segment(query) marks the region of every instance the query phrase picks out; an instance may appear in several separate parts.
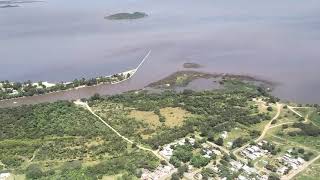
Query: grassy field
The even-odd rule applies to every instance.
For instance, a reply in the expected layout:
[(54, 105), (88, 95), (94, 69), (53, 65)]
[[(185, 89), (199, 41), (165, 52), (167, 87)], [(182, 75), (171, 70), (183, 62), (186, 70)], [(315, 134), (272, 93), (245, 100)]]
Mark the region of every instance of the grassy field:
[(133, 118), (139, 121), (141, 121), (148, 124), (153, 129), (157, 129), (155, 128), (162, 126), (160, 125), (164, 124), (159, 121), (159, 116), (153, 112), (151, 111), (144, 111), (132, 110), (128, 116), (129, 118)]
[(165, 117), (165, 125), (169, 127), (181, 126), (183, 124), (184, 120), (191, 116), (191, 113), (179, 107), (174, 107), (176, 108), (171, 107), (168, 107), (160, 109), (160, 114)]
[(310, 113), (309, 118), (316, 126), (320, 127), (320, 113), (316, 110), (314, 110)]

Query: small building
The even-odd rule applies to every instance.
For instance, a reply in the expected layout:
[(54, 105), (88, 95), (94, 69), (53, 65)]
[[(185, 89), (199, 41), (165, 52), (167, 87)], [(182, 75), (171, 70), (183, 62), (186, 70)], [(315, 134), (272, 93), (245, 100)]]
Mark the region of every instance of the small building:
[(227, 131), (223, 131), (220, 136), (221, 138), (226, 139), (228, 135), (228, 132)]
[(9, 173), (0, 173), (0, 180), (8, 180), (6, 179), (10, 178), (11, 174)]
[(257, 172), (256, 169), (250, 167), (246, 165), (245, 165), (241, 168), (248, 174), (253, 174)]

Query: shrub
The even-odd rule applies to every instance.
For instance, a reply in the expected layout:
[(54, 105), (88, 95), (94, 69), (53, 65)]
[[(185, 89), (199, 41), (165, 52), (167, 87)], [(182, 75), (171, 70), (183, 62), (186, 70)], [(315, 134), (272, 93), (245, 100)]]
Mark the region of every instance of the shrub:
[(26, 177), (32, 179), (37, 179), (41, 178), (44, 174), (42, 170), (39, 165), (35, 164), (31, 164), (26, 170)]
[(211, 160), (207, 158), (200, 155), (196, 155), (192, 157), (190, 164), (197, 168), (203, 167), (207, 165), (210, 161)]

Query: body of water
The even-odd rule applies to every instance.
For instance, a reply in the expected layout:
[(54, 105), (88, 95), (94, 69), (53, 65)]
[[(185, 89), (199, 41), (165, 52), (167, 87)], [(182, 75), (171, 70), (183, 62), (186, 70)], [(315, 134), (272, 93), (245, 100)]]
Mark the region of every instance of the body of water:
[[(249, 75), (273, 81), (279, 83), (274, 93), (282, 99), (305, 103), (320, 103), (320, 49), (320, 0), (301, 1), (285, 0), (266, 0), (260, 1), (244, 0), (240, 1), (208, 0), (197, 1), (193, 0), (119, 0), (98, 1), (76, 0), (48, 0), (44, 2), (25, 3), (15, 8), (0, 8), (0, 80), (21, 81), (31, 80), (36, 81), (48, 81), (55, 82), (72, 80), (76, 78), (107, 75), (127, 70), (135, 67), (148, 50), (152, 50), (150, 57), (134, 78), (124, 83), (112, 86), (99, 86), (35, 97), (20, 99), (18, 103), (40, 102), (84, 97), (89, 96), (97, 92), (103, 94), (117, 93), (143, 87), (151, 82), (158, 80), (178, 70), (182, 70), (183, 62), (193, 62), (203, 65), (202, 71), (218, 73), (222, 72)], [(140, 11), (150, 14), (147, 18), (129, 21), (110, 21), (103, 18), (108, 15), (121, 12), (133, 12)], [(0, 102), (6, 106), (14, 101)]]

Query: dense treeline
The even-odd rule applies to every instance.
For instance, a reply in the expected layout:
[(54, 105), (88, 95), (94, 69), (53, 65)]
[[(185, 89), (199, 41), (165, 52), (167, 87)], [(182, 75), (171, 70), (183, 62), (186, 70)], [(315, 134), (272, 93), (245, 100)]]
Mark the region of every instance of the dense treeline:
[(133, 179), (133, 177), (139, 178), (141, 175), (141, 169), (145, 169), (154, 170), (158, 165), (158, 159), (150, 153), (142, 151), (136, 150), (134, 151), (125, 153), (120, 156), (116, 156), (112, 158), (107, 158), (96, 164), (92, 166), (83, 166), (81, 161), (72, 161), (66, 162), (57, 169), (46, 170), (42, 167), (37, 164), (31, 164), (26, 170), (26, 175), (27, 179), (80, 179), (95, 180), (100, 179), (104, 176), (122, 174), (125, 176), (132, 177), (128, 179)]
[(301, 129), (301, 131), (297, 132), (299, 131), (289, 132), (289, 135), (293, 136), (298, 135), (304, 135), (318, 137), (320, 134), (320, 128), (310, 123), (306, 124), (306, 123), (299, 122), (301, 123), (295, 123), (294, 122), (293, 127)]
[[(59, 102), (0, 109), (0, 140), (0, 162), (4, 164), (6, 169), (19, 169), (20, 172), (26, 171), (28, 179), (68, 179), (76, 177), (80, 179), (96, 179), (106, 174), (111, 175), (119, 173), (127, 174), (130, 176), (137, 176), (136, 171), (142, 168), (153, 169), (159, 164), (158, 159), (151, 154), (139, 151), (137, 149), (130, 146), (121, 138), (104, 125), (88, 111), (69, 102), (63, 101)], [(83, 162), (97, 161), (98, 165), (65, 170), (65, 166), (59, 167), (62, 162), (71, 162), (76, 161)], [(55, 162), (52, 167), (48, 166), (31, 165), (26, 169), (20, 169), (30, 162), (31, 158), (36, 162)]]
[(70, 102), (64, 101), (53, 103), (49, 103), (34, 105), (23, 106), (12, 108), (6, 108), (0, 109), (0, 140), (9, 139), (15, 139), (26, 138), (35, 139), (42, 138), (46, 136), (81, 136), (92, 137), (105, 134), (106, 128), (102, 126), (97, 119), (88, 112), (79, 107), (77, 107)]

